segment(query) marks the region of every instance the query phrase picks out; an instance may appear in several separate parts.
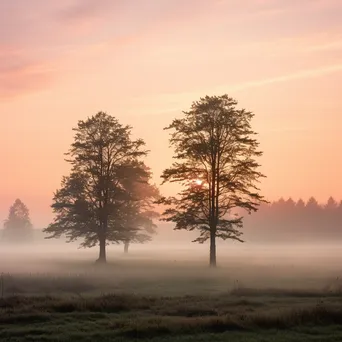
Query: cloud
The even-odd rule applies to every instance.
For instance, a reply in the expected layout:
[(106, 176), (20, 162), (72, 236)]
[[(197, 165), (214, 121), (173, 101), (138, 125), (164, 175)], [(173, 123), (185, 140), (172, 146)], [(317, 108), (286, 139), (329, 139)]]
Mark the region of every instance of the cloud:
[(332, 9), (342, 9), (342, 4), (340, 0), (313, 0), (313, 5), (317, 10)]
[[(117, 40), (109, 42), (103, 42), (80, 46), (73, 45), (59, 46), (52, 48), (40, 48), (35, 51), (39, 54), (31, 56), (23, 49), (0, 49), (0, 98), (3, 100), (8, 99), (10, 100), (16, 97), (40, 91), (54, 85), (60, 81), (64, 81), (71, 78), (75, 79), (89, 70), (89, 66), (94, 67), (93, 61), (96, 60), (101, 64), (102, 58), (110, 58), (111, 52)], [(119, 44), (125, 43), (120, 40)], [(49, 56), (52, 53), (54, 57)]]
[(102, 0), (98, 1), (94, 0), (77, 0), (76, 2), (68, 5), (64, 7), (57, 12), (57, 17), (65, 22), (73, 23), (76, 21), (80, 21), (98, 19), (118, 8), (124, 2), (121, 0)]
[[(143, 38), (149, 40), (148, 34), (156, 32), (156, 28), (164, 24), (163, 20), (172, 22), (175, 18), (182, 17), (185, 21), (185, 14), (183, 10), (190, 11), (192, 6), (182, 6), (182, 1), (176, 0), (171, 3), (167, 0), (161, 0), (157, 3), (153, 0), (138, 1), (134, 0), (61, 0), (57, 2), (47, 2), (43, 0), (31, 0), (30, 6), (23, 6), (23, 0), (13, 0), (9, 2), (0, 0), (0, 23), (5, 26), (7, 30), (0, 30), (0, 95), (2, 99), (33, 92), (51, 85), (57, 77), (68, 77), (65, 67), (71, 73), (77, 73), (82, 67), (84, 72), (91, 63), (94, 68), (94, 57), (100, 61), (112, 58), (114, 51), (131, 44), (136, 43)], [(198, 0), (203, 6), (204, 0)]]
[[(0, 1), (0, 21), (4, 22), (7, 30), (0, 30), (0, 45), (6, 46), (5, 50), (0, 49), (1, 94), (13, 94), (16, 88), (20, 92), (33, 90), (53, 82), (53, 78), (59, 75), (56, 69), (65, 77), (88, 67), (101, 69), (106, 61), (111, 70), (119, 68), (120, 64), (128, 65), (127, 70), (137, 69), (138, 76), (144, 72), (143, 68), (148, 66), (153, 73), (159, 66), (161, 70), (171, 66), (179, 68), (188, 63), (190, 71), (205, 63), (218, 64), (225, 60), (237, 66), (243, 65), (245, 55), (252, 56), (262, 61), (267, 57), (275, 66), (285, 56), (293, 57), (299, 52), (309, 53), (340, 49), (342, 42), (342, 36), (308, 41), (300, 31), (295, 37), (289, 30), (296, 31), (294, 27), (288, 28), (288, 19), (293, 15), (302, 16), (304, 7), (314, 8), (314, 4), (323, 4), (322, 0), (248, 0), (244, 1), (236, 0), (217, 1), (197, 0), (63, 0), (56, 2), (48, 2), (44, 0), (30, 0), (30, 6), (23, 6), (23, 0)], [(262, 17), (249, 23), (250, 15), (266, 15), (271, 17), (280, 12), (293, 10), (290, 15), (284, 15), (281, 23), (274, 24), (279, 19), (266, 20)], [(191, 86), (195, 88), (200, 86), (189, 71), (185, 88)], [(332, 0), (327, 0), (331, 6), (338, 3)], [(270, 58), (274, 54), (278, 57), (279, 61)], [(288, 38), (288, 42), (283, 43), (284, 35)], [(241, 70), (242, 80), (246, 70)], [(327, 60), (319, 62), (335, 63)], [(294, 9), (301, 9), (298, 14)], [(257, 78), (259, 74), (250, 77)], [(203, 54), (204, 48), (208, 51)]]
[[(335, 64), (337, 65), (324, 66), (317, 68), (313, 69), (303, 70), (289, 74), (271, 78), (264, 79), (262, 80), (252, 81), (236, 85), (229, 89), (235, 91), (243, 90), (254, 87), (258, 87), (271, 84), (278, 83), (302, 79), (313, 78), (328, 75), (332, 73), (338, 72), (342, 71), (342, 64)], [(226, 88), (225, 86), (220, 88)]]
[[(27, 61), (20, 63), (14, 63), (11, 65), (6, 66), (2, 65), (0, 72), (0, 97), (2, 100), (9, 99), (25, 94), (34, 92), (45, 88), (50, 85), (56, 78), (55, 71), (53, 66), (43, 62), (40, 63), (36, 62), (28, 62)], [(0, 63), (1, 65), (1, 58)]]
[(37, 90), (45, 88), (51, 84), (56, 77), (56, 65), (43, 57), (32, 56), (22, 48), (15, 48), (11, 46), (0, 46), (0, 97), (2, 100), (11, 99), (17, 96), (37, 91)]
[(323, 66), (316, 68), (302, 70), (284, 75), (280, 75), (275, 77), (256, 80), (230, 85), (223, 85), (216, 87), (211, 87), (211, 89), (204, 89), (191, 92), (171, 93), (163, 93), (150, 98), (145, 96), (132, 99), (133, 103), (138, 107), (144, 107), (149, 108), (154, 107), (158, 108), (162, 107), (166, 108), (165, 113), (171, 111), (178, 111), (185, 107), (188, 107), (194, 99), (201, 97), (209, 92), (213, 94), (220, 94), (242, 91), (252, 88), (262, 87), (267, 85), (288, 82), (303, 79), (307, 79), (324, 76), (338, 72), (342, 72), (342, 64), (334, 64), (336, 65)]

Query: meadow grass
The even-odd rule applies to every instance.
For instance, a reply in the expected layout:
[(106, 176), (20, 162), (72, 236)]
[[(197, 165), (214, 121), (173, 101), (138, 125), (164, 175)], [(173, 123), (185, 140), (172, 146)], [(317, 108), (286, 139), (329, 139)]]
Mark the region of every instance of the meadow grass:
[(160, 257), (156, 260), (134, 252), (131, 256), (119, 257), (105, 266), (95, 265), (91, 259), (37, 259), (25, 257), (9, 260), (10, 264), (0, 263), (4, 271), (1, 276), (0, 295), (0, 341), (113, 341), (148, 340), (157, 341), (244, 341), (250, 342), (269, 341), (342, 341), (342, 284), (339, 279), (339, 265), (338, 261), (327, 264), (298, 262), (294, 265), (293, 260), (272, 262), (266, 260), (252, 261), (227, 258), (216, 271), (208, 269), (203, 259), (175, 260)]
[(214, 335), (216, 340), (234, 340), (258, 341), (268, 336), (275, 341), (302, 336), (310, 342), (316, 336), (332, 335), (326, 341), (335, 341), (337, 336), (342, 337), (342, 296), (337, 294), (322, 297), (321, 293), (293, 293), (294, 296), (278, 291), (276, 296), (256, 291), (253, 295), (250, 291), (248, 297), (234, 293), (230, 293), (212, 296), (153, 297), (140, 295), (114, 294), (87, 298), (44, 296), (25, 296), (5, 297), (0, 300), (0, 340), (13, 341), (85, 341), (104, 340), (122, 341), (136, 339), (172, 340), (187, 341), (209, 338)]

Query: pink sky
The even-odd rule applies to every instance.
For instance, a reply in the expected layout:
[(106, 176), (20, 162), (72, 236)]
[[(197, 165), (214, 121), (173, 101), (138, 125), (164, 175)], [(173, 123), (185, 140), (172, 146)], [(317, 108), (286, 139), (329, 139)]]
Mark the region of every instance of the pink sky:
[[(255, 112), (254, 128), (259, 132), (259, 137), (264, 155), (261, 160), (262, 170), (268, 177), (262, 184), (262, 193), (271, 200), (281, 197), (306, 198), (313, 195), (322, 202), (330, 195), (342, 199), (342, 155), (339, 150), (342, 140), (340, 129), (342, 122), (342, 1), (338, 0), (65, 0), (56, 1), (36, 0), (0, 0), (0, 110), (2, 122), (0, 129), (0, 153), (2, 164), (0, 183), (0, 219), (6, 219), (8, 208), (18, 196), (30, 207), (32, 220), (36, 227), (44, 227), (52, 218), (50, 207), (53, 193), (59, 186), (62, 175), (68, 174), (68, 166), (63, 156), (72, 141), (72, 128), (77, 122), (102, 110), (133, 126), (134, 135), (144, 138), (151, 153), (147, 161), (154, 171), (157, 184), (162, 170), (170, 164), (172, 152), (168, 147), (168, 134), (161, 129), (201, 96), (227, 93), (237, 99), (242, 106)], [(168, 185), (162, 191), (170, 195), (174, 189)]]

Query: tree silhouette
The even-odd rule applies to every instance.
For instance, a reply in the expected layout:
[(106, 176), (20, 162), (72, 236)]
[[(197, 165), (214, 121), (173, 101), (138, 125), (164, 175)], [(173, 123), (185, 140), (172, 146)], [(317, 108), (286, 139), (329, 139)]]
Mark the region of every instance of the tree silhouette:
[(286, 210), (289, 211), (293, 211), (294, 207), (295, 209), (296, 204), (292, 198), (289, 198), (285, 203), (286, 207)]
[(29, 240), (32, 236), (32, 226), (29, 215), (29, 211), (27, 207), (20, 199), (16, 199), (14, 203), (10, 208), (8, 217), (4, 223), (3, 237), (5, 241), (12, 242), (25, 242)]
[(314, 197), (310, 197), (306, 205), (306, 207), (308, 210), (315, 211), (319, 210), (319, 205), (317, 201)]
[(127, 240), (127, 236), (136, 236), (148, 224), (142, 203), (141, 195), (132, 190), (132, 184), (145, 183), (150, 177), (143, 162), (139, 158), (146, 156), (147, 151), (143, 149), (144, 141), (140, 139), (136, 140), (131, 140), (131, 126), (122, 126), (114, 117), (100, 112), (85, 121), (79, 121), (75, 131), (74, 141), (68, 154), (69, 158), (68, 162), (73, 166), (69, 176), (63, 178), (61, 188), (55, 193), (52, 207), (56, 215), (54, 222), (43, 231), (51, 235), (47, 238), (58, 238), (64, 233), (70, 242), (82, 238), (81, 247), (88, 247), (99, 246), (99, 255), (98, 262), (106, 262), (106, 244), (111, 243), (121, 243)]
[(330, 210), (334, 210), (338, 207), (338, 203), (337, 202), (333, 197), (329, 197), (329, 198), (325, 206), (324, 207), (325, 209)]
[(259, 195), (256, 184), (263, 175), (257, 171), (259, 165), (254, 158), (261, 156), (263, 152), (258, 151), (258, 143), (251, 128), (250, 122), (254, 114), (243, 109), (236, 109), (237, 102), (227, 95), (211, 97), (207, 96), (192, 104), (190, 111), (184, 112), (185, 118), (174, 120), (167, 129), (174, 129), (169, 143), (175, 148), (175, 156), (176, 162), (162, 173), (163, 182), (179, 182), (183, 187), (183, 191), (175, 198), (164, 198), (159, 202), (170, 206), (164, 213), (164, 220), (176, 223), (175, 229), (198, 230), (201, 235), (194, 241), (202, 243), (210, 239), (210, 266), (216, 267), (216, 238), (237, 240), (242, 242), (240, 229), (243, 225), (243, 217), (231, 214), (234, 208), (242, 208), (249, 212), (256, 211), (263, 197)]
[(302, 210), (300, 211), (304, 210), (305, 206), (305, 202), (301, 199), (299, 199), (296, 204), (296, 209), (298, 210)]
[[(154, 209), (154, 204), (160, 197), (159, 189), (154, 184), (150, 184), (152, 174), (149, 168), (144, 165), (141, 165), (146, 173), (146, 177), (144, 177), (143, 181), (137, 181), (126, 184), (126, 188), (134, 195), (135, 199), (135, 203), (139, 208), (141, 215), (144, 219), (144, 221), (142, 225), (142, 229), (139, 229), (139, 224), (136, 225), (138, 229), (134, 230), (135, 229), (128, 230), (124, 242), (124, 252), (127, 253), (130, 243), (143, 243), (151, 240), (151, 235), (155, 234), (157, 226), (154, 224), (153, 220), (160, 216)], [(134, 222), (130, 225), (134, 226)]]
[(331, 231), (340, 224), (341, 220), (340, 222), (338, 215), (338, 204), (336, 200), (332, 197), (329, 197), (329, 198), (326, 204), (324, 205), (323, 210), (322, 221), (324, 222), (325, 228), (329, 231)]

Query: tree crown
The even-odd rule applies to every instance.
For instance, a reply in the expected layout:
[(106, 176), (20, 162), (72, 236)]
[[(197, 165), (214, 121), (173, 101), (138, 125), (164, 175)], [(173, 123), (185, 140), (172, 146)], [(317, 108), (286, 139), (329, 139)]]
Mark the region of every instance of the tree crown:
[(196, 228), (201, 232), (200, 236), (196, 241), (203, 242), (209, 238), (210, 232), (223, 239), (231, 238), (241, 241), (242, 218), (232, 214), (232, 210), (238, 207), (243, 208), (249, 212), (257, 210), (258, 205), (265, 200), (258, 193), (259, 189), (256, 184), (263, 175), (258, 171), (259, 165), (255, 159), (263, 154), (258, 149), (259, 144), (255, 138), (256, 133), (251, 129), (251, 120), (255, 114), (244, 109), (236, 109), (237, 101), (226, 95), (221, 96), (207, 96), (192, 104), (190, 111), (184, 112), (184, 117), (173, 121), (166, 129), (173, 130), (171, 134), (170, 143), (175, 149), (174, 157), (177, 161), (162, 173), (163, 182), (180, 182), (184, 189), (174, 198), (164, 198), (159, 202), (172, 206), (164, 212), (165, 221), (176, 222), (176, 229), (185, 229), (192, 230)]
[(66, 234), (70, 242), (80, 238), (84, 238), (83, 247), (92, 247), (98, 243), (100, 235), (105, 237), (108, 242), (116, 243), (125, 240), (128, 234), (135, 236), (142, 226), (146, 224), (142, 202), (150, 196), (136, 190), (138, 184), (144, 184), (146, 189), (153, 191), (147, 186), (151, 174), (141, 159), (149, 152), (144, 149), (145, 142), (141, 139), (133, 140), (131, 136), (131, 127), (122, 125), (113, 117), (102, 112), (100, 112), (84, 121), (79, 121), (77, 127), (73, 129), (75, 133), (74, 140), (68, 153), (68, 161), (73, 166), (70, 175), (62, 180), (61, 188), (55, 193), (52, 207), (56, 215), (55, 221), (45, 231), (52, 237), (58, 237), (62, 234)]

